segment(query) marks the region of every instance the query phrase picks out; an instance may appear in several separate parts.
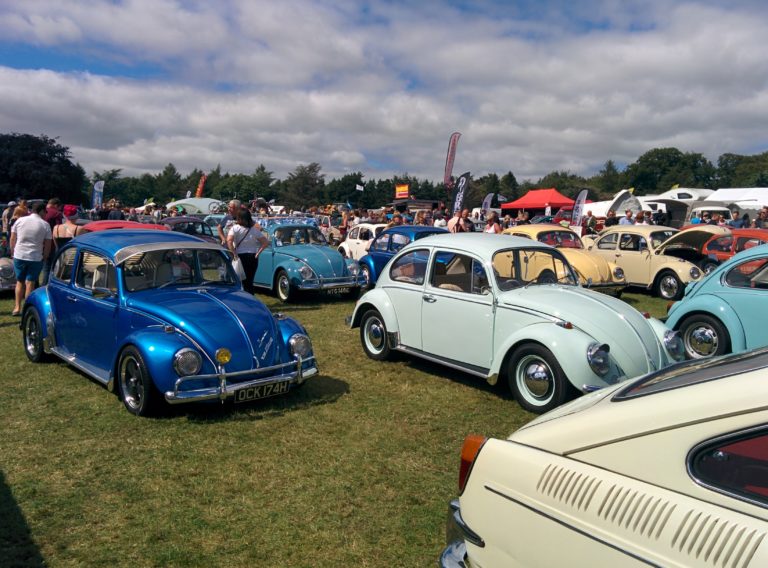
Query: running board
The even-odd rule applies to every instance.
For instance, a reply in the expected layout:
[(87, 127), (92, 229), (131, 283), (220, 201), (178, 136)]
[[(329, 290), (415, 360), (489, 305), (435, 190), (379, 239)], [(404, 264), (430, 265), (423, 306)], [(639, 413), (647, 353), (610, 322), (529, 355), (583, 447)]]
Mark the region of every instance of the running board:
[(397, 345), (396, 350), (436, 363), (488, 380), (489, 383), (494, 384), (496, 381), (491, 382), (490, 369), (484, 368), (478, 366), (461, 363), (454, 360), (426, 353), (420, 350), (401, 345)]

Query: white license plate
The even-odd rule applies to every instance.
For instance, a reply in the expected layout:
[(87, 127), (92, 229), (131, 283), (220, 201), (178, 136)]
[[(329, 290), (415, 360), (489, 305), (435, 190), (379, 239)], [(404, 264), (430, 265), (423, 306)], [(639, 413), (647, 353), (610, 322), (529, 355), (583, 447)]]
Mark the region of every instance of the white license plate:
[(288, 392), (289, 388), (289, 382), (283, 380), (283, 382), (260, 385), (245, 388), (235, 391), (234, 400), (237, 403), (250, 401), (270, 397)]

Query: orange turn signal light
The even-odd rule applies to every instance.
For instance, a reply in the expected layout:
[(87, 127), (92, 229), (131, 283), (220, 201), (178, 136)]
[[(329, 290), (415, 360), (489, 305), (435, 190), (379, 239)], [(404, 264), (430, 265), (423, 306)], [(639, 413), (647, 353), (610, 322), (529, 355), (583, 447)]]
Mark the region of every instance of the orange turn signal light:
[(459, 476), (459, 493), (462, 493), (468, 479), (472, 466), (487, 438), (479, 435), (472, 434), (465, 437), (461, 452), (461, 460)]

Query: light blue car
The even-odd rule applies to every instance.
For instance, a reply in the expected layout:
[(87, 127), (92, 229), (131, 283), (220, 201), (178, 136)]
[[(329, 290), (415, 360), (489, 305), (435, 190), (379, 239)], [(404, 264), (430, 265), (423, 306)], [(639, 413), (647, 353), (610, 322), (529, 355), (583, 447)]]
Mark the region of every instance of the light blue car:
[(761, 245), (739, 253), (713, 271), (700, 282), (689, 284), (682, 300), (671, 307), (666, 323), (672, 330), (680, 330), (687, 358), (703, 358), (727, 353), (744, 351), (768, 345), (768, 266), (768, 245)]
[(282, 302), (292, 301), (300, 291), (323, 291), (329, 294), (337, 294), (347, 296), (357, 295), (364, 280), (358, 265), (353, 259), (346, 259), (336, 249), (331, 247), (325, 237), (311, 218), (278, 218), (261, 222), (263, 229), (270, 242), (269, 247), (260, 254), (257, 271), (254, 280), (254, 285), (272, 290)]

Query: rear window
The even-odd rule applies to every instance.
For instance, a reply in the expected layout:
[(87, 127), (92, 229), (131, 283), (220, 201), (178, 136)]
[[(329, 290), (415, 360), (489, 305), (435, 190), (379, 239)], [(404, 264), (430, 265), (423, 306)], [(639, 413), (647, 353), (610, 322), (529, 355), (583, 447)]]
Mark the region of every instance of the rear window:
[(660, 371), (646, 375), (632, 382), (613, 396), (613, 401), (621, 401), (720, 379), (735, 375), (768, 367), (768, 348), (748, 352), (703, 360), (697, 360), (675, 364)]

